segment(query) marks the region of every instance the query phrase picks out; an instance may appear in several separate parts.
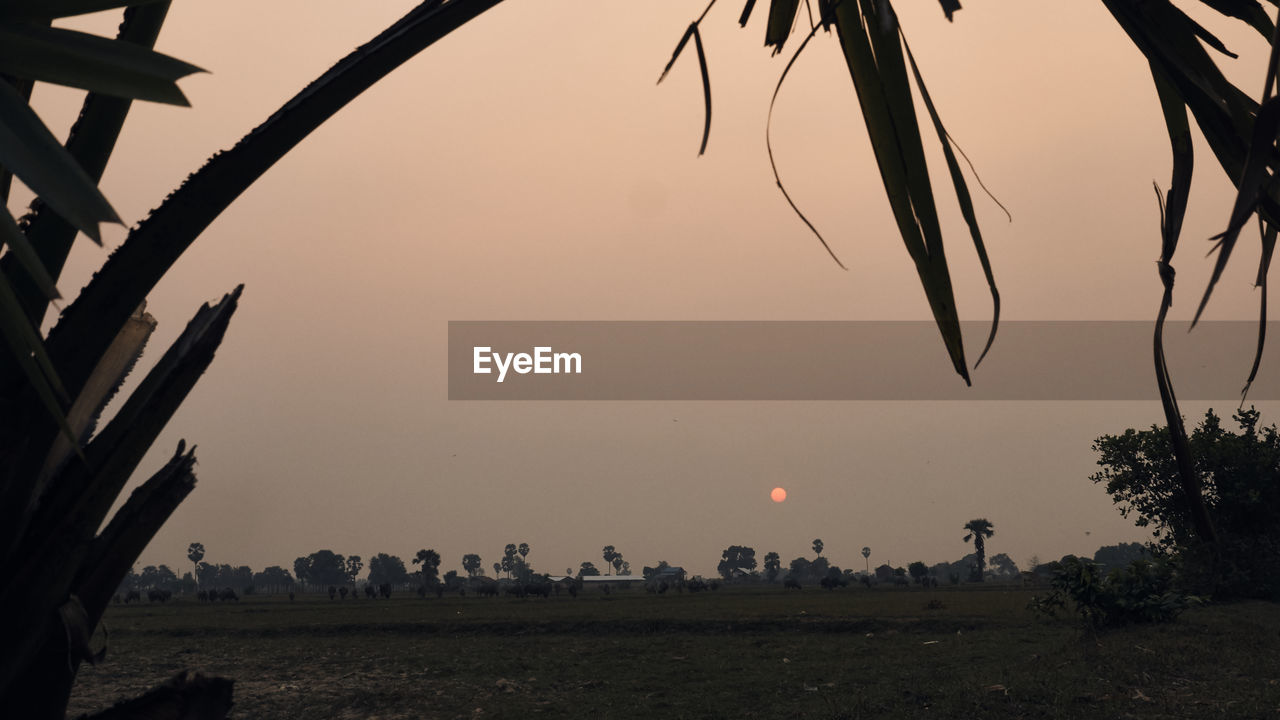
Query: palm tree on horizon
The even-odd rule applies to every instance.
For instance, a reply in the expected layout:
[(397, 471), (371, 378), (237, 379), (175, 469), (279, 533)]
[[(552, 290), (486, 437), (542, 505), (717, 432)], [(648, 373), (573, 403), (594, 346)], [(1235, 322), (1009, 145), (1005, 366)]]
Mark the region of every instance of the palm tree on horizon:
[(983, 582), (985, 563), (985, 539), (994, 536), (993, 524), (984, 518), (969, 520), (962, 528), (968, 531), (963, 540), (965, 542), (973, 542), (977, 559), (977, 582)]

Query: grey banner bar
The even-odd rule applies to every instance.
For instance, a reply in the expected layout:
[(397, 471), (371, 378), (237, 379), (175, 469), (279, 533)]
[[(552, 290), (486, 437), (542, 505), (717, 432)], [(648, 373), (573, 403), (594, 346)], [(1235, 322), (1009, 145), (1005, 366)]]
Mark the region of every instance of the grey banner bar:
[[(448, 328), (449, 399), (464, 400), (1159, 400), (1153, 369), (1152, 322), (1003, 322), (989, 356), (972, 372), (972, 388), (955, 373), (933, 322), (661, 321), (453, 321)], [(1168, 323), (1165, 333), (1168, 364), (1179, 399), (1238, 402), (1254, 356), (1258, 332), (1257, 322), (1202, 322), (1189, 334), (1187, 322)], [(1280, 347), (1263, 356), (1262, 368), (1249, 394), (1249, 400), (1280, 400)], [(990, 330), (987, 322), (963, 322), (962, 331), (971, 368)], [(1280, 344), (1280, 323), (1268, 323), (1268, 337)]]

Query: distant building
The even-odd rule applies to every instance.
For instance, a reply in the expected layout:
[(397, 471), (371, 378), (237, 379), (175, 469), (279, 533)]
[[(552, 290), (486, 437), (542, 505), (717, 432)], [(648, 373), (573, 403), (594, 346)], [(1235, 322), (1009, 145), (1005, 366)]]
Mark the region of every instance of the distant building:
[(673, 581), (682, 581), (686, 579), (686, 572), (683, 567), (675, 566), (667, 566), (654, 573), (652, 577), (653, 580), (665, 580), (669, 582)]

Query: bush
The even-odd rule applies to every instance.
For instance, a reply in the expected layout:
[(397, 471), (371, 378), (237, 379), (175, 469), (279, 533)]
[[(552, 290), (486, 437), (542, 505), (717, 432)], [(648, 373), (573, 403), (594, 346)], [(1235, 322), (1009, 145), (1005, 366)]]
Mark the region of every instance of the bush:
[(1090, 478), (1096, 483), (1105, 483), (1107, 493), (1119, 507), (1121, 515), (1152, 531), (1152, 551), (1179, 558), (1183, 588), (1219, 599), (1250, 598), (1280, 600), (1280, 470), (1280, 432), (1275, 425), (1260, 426), (1260, 413), (1253, 409), (1236, 411), (1233, 418), (1240, 431), (1229, 432), (1211, 409), (1189, 438), (1194, 464), (1202, 485), (1205, 503), (1217, 537), (1216, 547), (1206, 547), (1196, 531), (1188, 509), (1190, 504), (1180, 480), (1166, 427), (1153, 426), (1144, 432), (1131, 429), (1120, 435), (1099, 437), (1094, 445), (1102, 470)]
[(1188, 595), (1177, 587), (1174, 563), (1167, 559), (1133, 561), (1127, 566), (1103, 575), (1097, 563), (1068, 555), (1054, 567), (1050, 593), (1044, 597), (1036, 596), (1031, 600), (1031, 609), (1054, 617), (1059, 610), (1066, 610), (1069, 603), (1084, 622), (1095, 628), (1112, 627), (1135, 623), (1156, 623), (1171, 622), (1186, 608), (1202, 601), (1197, 597)]

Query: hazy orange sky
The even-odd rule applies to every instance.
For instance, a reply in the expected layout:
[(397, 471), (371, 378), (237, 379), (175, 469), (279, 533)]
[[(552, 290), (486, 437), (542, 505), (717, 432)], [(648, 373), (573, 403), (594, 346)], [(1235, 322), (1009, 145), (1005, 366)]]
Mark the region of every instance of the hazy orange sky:
[[(774, 115), (774, 151), (787, 188), (850, 269), (841, 271), (792, 213), (774, 185), (763, 143), (768, 100), (799, 35), (775, 58), (763, 46), (765, 8), (739, 30), (741, 2), (716, 4), (703, 25), (715, 109), (709, 151), (697, 158), (703, 102), (693, 53), (654, 86), (678, 38), (705, 4), (510, 0), (421, 54), (340, 113), (265, 176), (201, 237), (149, 299), (160, 325), (145, 360), (155, 360), (200, 304), (245, 282), (241, 306), (215, 362), (138, 473), (152, 473), (181, 437), (198, 444), (198, 486), (140, 559), (186, 569), (186, 544), (204, 542), (207, 562), (283, 566), (320, 548), (365, 556), (435, 548), (451, 570), (471, 551), (491, 565), (507, 542), (529, 542), (535, 570), (561, 573), (615, 545), (636, 570), (662, 560), (710, 574), (726, 545), (743, 543), (790, 561), (820, 536), (833, 563), (858, 569), (864, 544), (875, 562), (952, 561), (967, 552), (962, 524), (982, 515), (996, 526), (987, 552), (1046, 559), (1143, 537), (1086, 478), (1097, 469), (1089, 443), (1099, 435), (1164, 421), (1158, 403), (978, 402), (466, 403), (446, 400), (446, 323), (451, 320), (927, 320), (929, 310), (885, 199), (836, 38), (819, 35), (792, 70)], [(1150, 320), (1158, 307), (1158, 215), (1151, 180), (1168, 185), (1169, 151), (1146, 64), (1100, 3), (975, 2), (947, 23), (936, 2), (899, 3), (902, 22), (943, 120), (1015, 219), (1011, 224), (984, 196), (976, 199), (1008, 320)], [(193, 108), (136, 104), (102, 187), (122, 216), (135, 223), (210, 154), (231, 144), (332, 63), (410, 9), (410, 2), (176, 2), (158, 48), (211, 71), (180, 82)], [(1198, 175), (1180, 250), (1174, 317), (1188, 319), (1208, 277), (1207, 238), (1224, 227), (1233, 193), (1206, 147), (1198, 145)], [(991, 299), (954, 202), (943, 194), (944, 226), (962, 318), (988, 319)], [(1242, 242), (1206, 316), (1214, 320), (1256, 317), (1256, 243)], [(1261, 89), (1264, 42), (1244, 25), (1203, 17), (1240, 56), (1229, 74), (1251, 94)], [(40, 86), (34, 101), (62, 135), (78, 108), (78, 93)], [(107, 252), (84, 243), (59, 286), (72, 295)], [(115, 16), (76, 22), (109, 33)], [(775, 485), (788, 489), (786, 503), (769, 502)], [(1250, 357), (1223, 371), (1246, 376)], [(1200, 418), (1204, 404), (1186, 404), (1188, 419)], [(1258, 403), (1270, 423), (1278, 403)], [(1277, 372), (1274, 347), (1262, 372)]]

